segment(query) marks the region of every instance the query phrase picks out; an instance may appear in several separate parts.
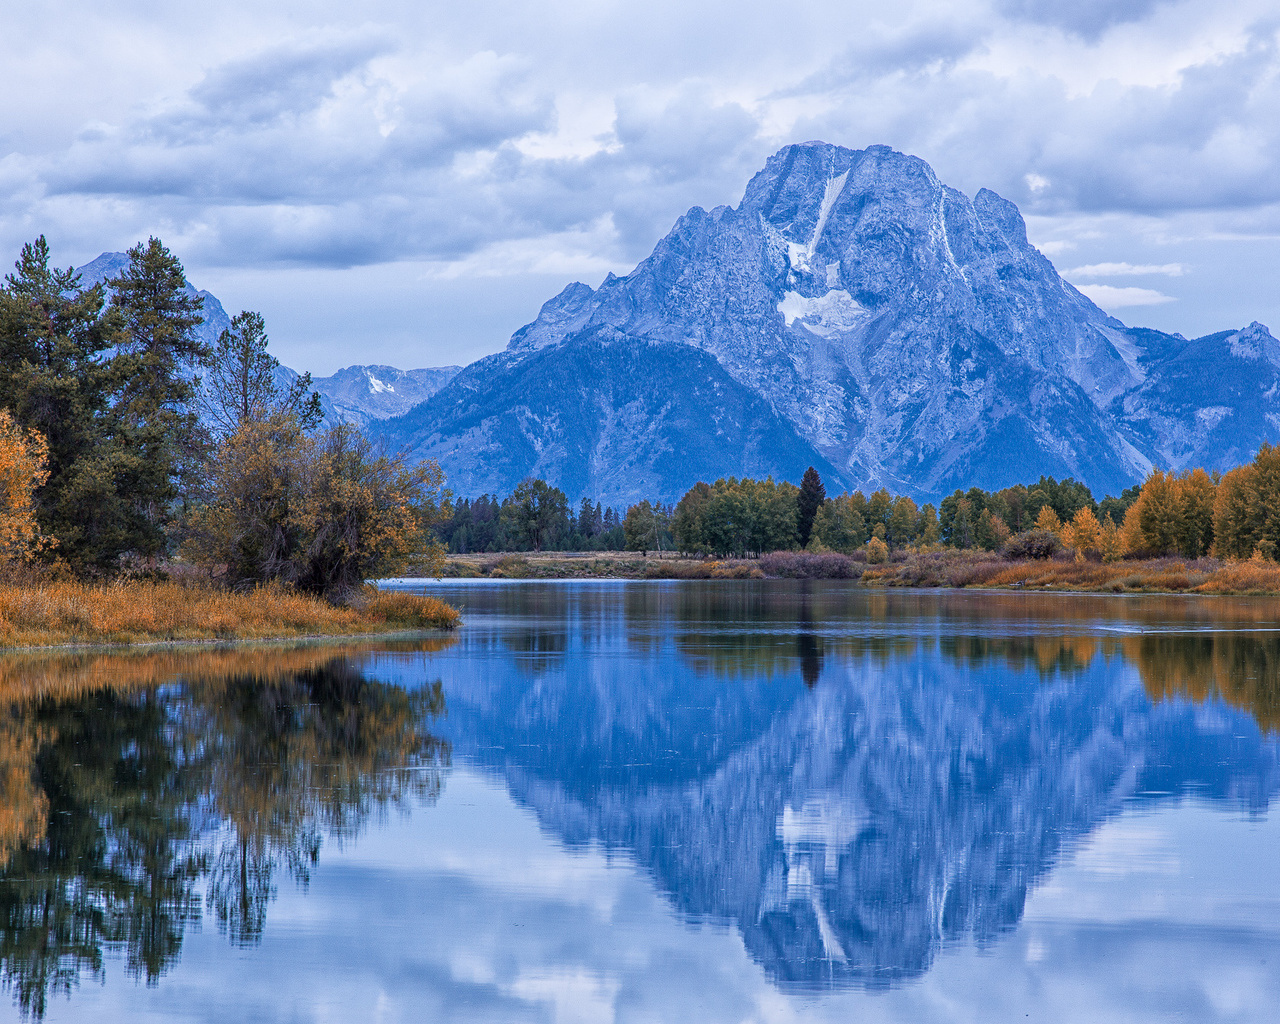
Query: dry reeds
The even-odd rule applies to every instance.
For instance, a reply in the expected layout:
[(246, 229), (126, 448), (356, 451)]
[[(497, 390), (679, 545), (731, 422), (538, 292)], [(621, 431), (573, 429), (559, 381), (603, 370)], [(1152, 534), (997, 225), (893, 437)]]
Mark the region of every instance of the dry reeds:
[(401, 629), (452, 628), (460, 621), (457, 611), (433, 598), (401, 593), (378, 592), (348, 607), (337, 607), (317, 598), (281, 587), (267, 586), (244, 592), (166, 582), (125, 582), (109, 585), (94, 585), (70, 581), (0, 584), (0, 648), (76, 644), (126, 644), (163, 641), (268, 639), (323, 635), (341, 636)]

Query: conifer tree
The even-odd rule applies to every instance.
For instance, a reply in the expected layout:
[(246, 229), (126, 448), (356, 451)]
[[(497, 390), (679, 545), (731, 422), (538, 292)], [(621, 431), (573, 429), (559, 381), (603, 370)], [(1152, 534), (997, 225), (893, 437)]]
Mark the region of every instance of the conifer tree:
[(916, 538), (919, 526), (919, 512), (914, 502), (909, 496), (901, 495), (893, 501), (887, 529), (887, 539), (891, 546), (896, 548), (908, 544)]
[(319, 424), (322, 414), (319, 395), (311, 389), (311, 375), (307, 371), (298, 376), (284, 389), (275, 381), (280, 362), (269, 354), (265, 320), (259, 312), (242, 311), (232, 319), (231, 326), (220, 334), (206, 366), (206, 373), (198, 402), (215, 434), (220, 437), (228, 436), (246, 421), (262, 421), (273, 414), (282, 413), (295, 415), (304, 430), (311, 430)]
[(800, 548), (806, 547), (809, 542), (815, 517), (825, 501), (825, 489), (820, 476), (811, 465), (804, 473), (797, 500), (798, 513), (797, 526)]
[(58, 555), (76, 569), (110, 569), (126, 543), (123, 470), (109, 422), (113, 377), (104, 353), (113, 343), (112, 317), (105, 312), (104, 288), (99, 285), (82, 290), (78, 274), (50, 267), (50, 251), (44, 236), (24, 246), (12, 272), (0, 288), (0, 407), (9, 409), (19, 426), (37, 431), (48, 442), (47, 481), (35, 491), (35, 511), (41, 532), (58, 541)]
[(117, 392), (112, 412), (115, 440), (124, 477), (119, 493), (129, 508), (122, 548), (144, 556), (160, 555), (167, 543), (166, 532), (174, 517), (174, 503), (196, 471), (199, 458), (197, 417), (191, 406), (201, 382), (194, 369), (212, 355), (195, 331), (202, 321), (203, 298), (190, 294), (181, 263), (159, 240), (153, 237), (129, 250), (129, 263), (117, 279), (109, 280), (117, 353), (110, 363)]
[(1086, 506), (1082, 506), (1077, 511), (1071, 522), (1063, 527), (1063, 538), (1065, 545), (1074, 549), (1077, 561), (1083, 561), (1087, 552), (1097, 550), (1099, 546), (1101, 527), (1092, 510)]

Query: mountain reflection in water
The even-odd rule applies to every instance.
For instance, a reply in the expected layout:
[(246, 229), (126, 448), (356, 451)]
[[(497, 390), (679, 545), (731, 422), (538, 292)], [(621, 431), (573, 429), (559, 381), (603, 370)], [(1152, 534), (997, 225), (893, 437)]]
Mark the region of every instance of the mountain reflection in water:
[(1280, 681), (1280, 642), (1275, 601), (982, 594), (867, 593), (843, 585), (768, 583), (588, 587), (528, 584), (461, 587), (441, 592), (462, 603), (470, 626), (458, 648), (441, 656), (454, 750), (501, 773), (509, 790), (566, 844), (624, 851), (648, 870), (683, 918), (731, 923), (769, 976), (784, 989), (881, 988), (926, 972), (944, 944), (962, 939), (986, 946), (1019, 923), (1029, 893), (1068, 850), (1135, 800), (1157, 803), (1190, 793), (1253, 813), (1265, 810), (1280, 784), (1275, 728)]
[[(0, 723), (0, 865), (0, 973), (24, 1015), (44, 1016), (50, 995), (72, 992), (82, 976), (101, 977), (106, 952), (122, 955), (129, 975), (153, 986), (181, 955), (184, 933), (207, 910), (233, 944), (257, 942), (281, 875), (305, 886), (325, 838), (353, 839), (370, 818), (397, 804), (435, 800), (450, 757), (449, 746), (428, 731), (445, 707), (439, 682), (412, 691), (367, 679), (360, 670), (363, 652), (316, 647), (287, 650), (268, 648), (140, 655), (11, 656), (0, 661), (0, 698), (8, 698)], [(440, 648), (432, 642), (407, 646), (402, 653)]]
[[(784, 994), (897, 989), (935, 969), (951, 944), (996, 949), (1023, 920), (1029, 897), (1085, 843), (1126, 812), (1196, 800), (1243, 815), (1264, 815), (1280, 786), (1280, 601), (867, 591), (832, 582), (699, 583), (427, 585), (464, 609), (464, 626), (450, 643), (213, 650), (191, 653), (12, 656), (0, 659), (0, 973), (24, 1014), (42, 1016), (50, 996), (105, 974), (104, 959), (117, 958), (134, 980), (163, 987), (194, 924), (208, 920), (259, 969), (320, 983), (270, 947), (272, 901), (283, 886), (305, 888), (324, 862), (323, 843), (355, 841), (392, 807), (431, 816), (453, 760), (486, 774), (536, 817), (556, 856), (586, 861), (603, 849), (609, 871), (640, 869), (680, 921), (731, 927), (768, 982)], [(554, 941), (576, 874), (534, 866), (522, 880), (523, 846), (493, 874), (468, 874), (468, 857), (506, 840), (462, 803), (448, 811), (476, 845), (456, 848), (432, 827), (402, 832), (387, 818), (388, 848), (416, 835), (402, 891), (389, 873), (340, 875), (364, 901), (381, 898), (369, 927), (384, 945), (413, 950), (418, 959), (359, 967), (404, 1007), (437, 990), (475, 1009), (494, 991), (513, 1009), (515, 941), (532, 940), (547, 978), (590, 978), (594, 963), (579, 947), (627, 946), (612, 962), (642, 962), (644, 937), (606, 915), (584, 919), (582, 943)], [(351, 948), (371, 911), (362, 901), (354, 918), (314, 906), (301, 937), (324, 969)], [(229, 986), (234, 964), (209, 961), (185, 976), (196, 994)], [(1206, 832), (1234, 905), (1233, 850)], [(470, 979), (453, 974), (456, 951)]]

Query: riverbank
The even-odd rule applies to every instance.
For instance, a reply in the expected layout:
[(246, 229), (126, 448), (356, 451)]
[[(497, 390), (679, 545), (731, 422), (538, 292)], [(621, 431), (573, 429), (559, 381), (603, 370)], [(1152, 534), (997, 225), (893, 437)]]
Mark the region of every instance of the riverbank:
[(452, 629), (459, 624), (458, 612), (443, 602), (427, 596), (371, 589), (346, 606), (336, 606), (318, 598), (279, 587), (261, 587), (251, 591), (235, 592), (187, 582), (125, 582), (97, 586), (68, 580), (0, 585), (0, 648), (22, 648), (82, 644), (130, 644), (209, 640), (225, 641), (355, 636), (423, 629)]
[(847, 579), (869, 587), (968, 588), (1126, 593), (1280, 594), (1280, 564), (1258, 560), (1234, 561), (1205, 558), (1194, 560), (1170, 558), (1108, 562), (1077, 561), (1065, 556), (1043, 559), (1009, 559), (995, 552), (944, 550), (928, 552), (895, 552), (887, 563), (873, 564), (849, 555), (779, 552), (752, 559), (720, 559), (683, 558), (671, 553), (642, 555), (638, 552), (481, 554), (449, 556), (443, 573), (449, 578), (534, 579), (731, 579), (810, 578)]

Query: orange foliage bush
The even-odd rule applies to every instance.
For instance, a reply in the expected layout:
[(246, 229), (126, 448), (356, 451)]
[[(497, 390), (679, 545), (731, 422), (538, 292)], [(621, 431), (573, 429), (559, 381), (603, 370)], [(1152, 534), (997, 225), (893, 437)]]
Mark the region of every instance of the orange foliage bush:
[(7, 410), (0, 410), (0, 556), (11, 562), (24, 562), (52, 542), (42, 536), (35, 518), (34, 491), (46, 482), (49, 475), (47, 467), (48, 447), (44, 437), (36, 430), (22, 430)]

